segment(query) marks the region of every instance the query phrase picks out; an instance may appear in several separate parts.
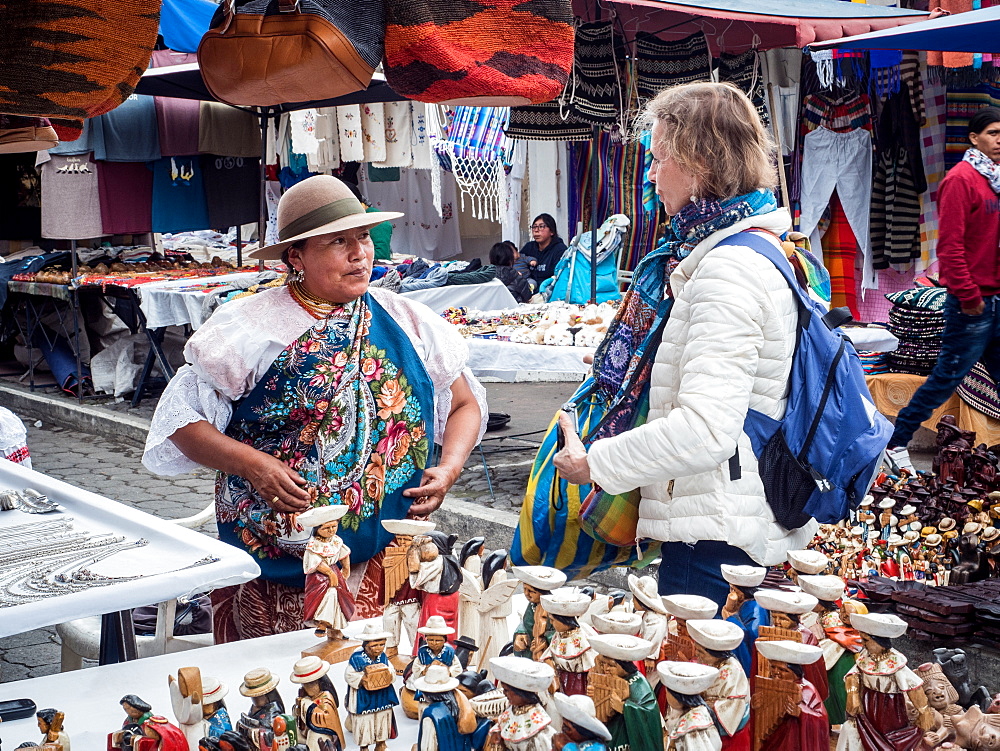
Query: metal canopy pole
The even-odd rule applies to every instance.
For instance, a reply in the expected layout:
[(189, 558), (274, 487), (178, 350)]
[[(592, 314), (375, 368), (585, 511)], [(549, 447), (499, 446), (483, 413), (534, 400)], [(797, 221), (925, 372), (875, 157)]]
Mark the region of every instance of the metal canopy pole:
[(599, 169), (597, 149), (600, 130), (595, 124), (592, 128), (592, 140), (590, 154), (590, 160), (591, 174), (590, 178), (591, 190), (591, 282), (590, 304), (596, 304), (597, 300), (597, 208), (598, 200), (597, 196), (599, 175)]
[[(265, 243), (267, 210), (266, 203), (266, 171), (267, 143), (269, 120), (269, 109), (265, 107), (260, 109), (261, 139), (261, 149), (259, 169), (260, 186), (258, 228), (258, 248), (264, 247)], [(238, 261), (241, 261), (242, 251), (238, 246)]]

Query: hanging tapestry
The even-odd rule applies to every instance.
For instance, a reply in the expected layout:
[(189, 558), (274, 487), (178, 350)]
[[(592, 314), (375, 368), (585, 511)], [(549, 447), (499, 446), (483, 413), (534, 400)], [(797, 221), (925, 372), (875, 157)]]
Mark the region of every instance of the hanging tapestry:
[(557, 101), (511, 108), (506, 134), (510, 139), (549, 141), (575, 141), (588, 140), (592, 134), (592, 127), (578, 119)]
[(855, 271), (855, 265), (857, 254), (857, 241), (838, 196), (835, 192), (830, 201), (830, 225), (821, 239), (823, 261), (830, 275), (831, 291), (831, 308), (848, 307), (853, 317), (858, 318)]
[(592, 125), (610, 126), (618, 122), (623, 105), (619, 71), (616, 63), (613, 28), (610, 22), (580, 24), (576, 31), (573, 71), (561, 100), (577, 118)]
[(702, 31), (680, 40), (667, 42), (640, 31), (635, 38), (635, 79), (638, 98), (640, 106), (668, 86), (711, 80), (711, 60), (705, 36)]
[(948, 88), (947, 93), (946, 136), (946, 168), (949, 169), (961, 161), (965, 152), (969, 147), (968, 134), (968, 125), (971, 118), (979, 109), (988, 106), (1000, 106), (1000, 88), (985, 84), (969, 88)]
[(731, 82), (745, 92), (751, 100), (765, 126), (769, 125), (769, 115), (766, 107), (762, 73), (760, 68), (757, 51), (753, 49), (735, 55), (723, 52), (718, 59), (719, 67), (719, 81), (724, 82)]
[(460, 190), (462, 211), (467, 197), (471, 200), (471, 213), (477, 218), (499, 222), (505, 210), (506, 176), (504, 159), (511, 151), (504, 132), (509, 114), (508, 107), (456, 107), (444, 139), (434, 139), (433, 146), (442, 167), (452, 172)]
[(926, 270), (936, 262), (936, 246), (938, 234), (937, 195), (939, 185), (944, 176), (946, 160), (945, 147), (947, 102), (946, 89), (943, 84), (924, 81), (923, 92), (923, 99), (925, 111), (925, 120), (920, 132), (922, 156), (927, 184), (927, 189), (921, 196), (921, 258), (919, 264), (920, 270)]

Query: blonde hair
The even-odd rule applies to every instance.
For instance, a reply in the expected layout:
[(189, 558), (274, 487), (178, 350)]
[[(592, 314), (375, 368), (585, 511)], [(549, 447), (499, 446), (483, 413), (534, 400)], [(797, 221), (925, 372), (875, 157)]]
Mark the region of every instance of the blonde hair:
[(651, 128), (659, 122), (656, 144), (683, 170), (695, 178), (702, 196), (724, 199), (762, 189), (772, 189), (777, 183), (774, 142), (749, 98), (732, 83), (686, 83), (665, 89), (647, 103), (643, 116), (646, 127)]

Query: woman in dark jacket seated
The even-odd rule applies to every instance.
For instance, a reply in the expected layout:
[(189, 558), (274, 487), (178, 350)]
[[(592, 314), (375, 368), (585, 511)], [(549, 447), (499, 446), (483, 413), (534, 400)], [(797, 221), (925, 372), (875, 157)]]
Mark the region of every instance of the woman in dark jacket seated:
[(489, 261), (496, 269), (496, 278), (501, 280), (516, 300), (521, 303), (528, 301), (533, 294), (527, 278), (520, 275), (514, 267), (515, 258), (514, 253), (506, 242), (493, 244), (489, 254)]
[(533, 240), (525, 244), (520, 252), (522, 256), (528, 257), (531, 268), (532, 289), (536, 290), (543, 281), (553, 276), (556, 265), (568, 247), (558, 235), (554, 218), (550, 214), (544, 213), (535, 218), (530, 226)]

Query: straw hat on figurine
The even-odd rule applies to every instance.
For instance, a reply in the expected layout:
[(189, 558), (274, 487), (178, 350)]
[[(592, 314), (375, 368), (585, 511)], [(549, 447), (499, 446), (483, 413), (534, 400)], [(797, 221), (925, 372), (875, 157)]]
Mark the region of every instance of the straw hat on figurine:
[(937, 533), (933, 533), (926, 536), (924, 540), (925, 545), (932, 548), (940, 545), (943, 539), (941, 535)]
[(1000, 537), (1000, 528), (990, 526), (984, 529), (980, 537), (981, 541), (986, 542), (990, 542)]
[(867, 614), (855, 614), (851, 616), (851, 625), (858, 631), (874, 636), (889, 638), (897, 638), (903, 635), (907, 629), (907, 623), (894, 614), (871, 613)]
[(949, 517), (944, 517), (939, 521), (938, 526), (939, 531), (943, 533), (954, 530), (957, 525), (956, 519)]
[(813, 575), (820, 574), (828, 568), (830, 562), (827, 556), (818, 551), (812, 550), (795, 550), (787, 552), (787, 559), (792, 568), (797, 572), (801, 574)]
[(376, 212), (366, 213), (366, 209), (345, 183), (334, 177), (326, 175), (317, 175), (297, 183), (282, 195), (277, 208), (278, 243), (248, 252), (249, 257), (265, 260), (275, 260), (281, 258), (283, 251), (298, 241), (314, 236), (371, 226), (402, 217), (401, 212)]
[(669, 614), (675, 618), (682, 620), (703, 619), (713, 619), (718, 611), (718, 605), (708, 598), (700, 595), (679, 594), (661, 597), (663, 604)]
[(297, 523), (302, 527), (306, 529), (313, 527), (318, 527), (333, 521), (338, 521), (346, 514), (349, 508), (346, 504), (334, 504), (333, 505), (317, 506), (299, 514), (296, 518)]
[(833, 575), (803, 575), (798, 577), (798, 582), (803, 592), (816, 598), (821, 601), (834, 602), (843, 596), (845, 588), (845, 582), (840, 577)]
[(322, 677), (327, 674), (331, 667), (330, 663), (314, 655), (311, 655), (298, 660), (293, 667), (293, 672), (289, 680), (294, 683), (301, 684), (309, 683), (318, 680)]
[(922, 537), (926, 537), (933, 534), (937, 533), (937, 528), (933, 526), (925, 526), (921, 529), (920, 533)]
[(649, 641), (635, 636), (624, 634), (598, 634), (589, 637), (590, 645), (598, 654), (611, 659), (628, 662), (635, 662), (646, 658), (652, 650), (653, 644)]
[(981, 523), (975, 522), (968, 522), (963, 526), (962, 533), (964, 535), (973, 535), (977, 534), (981, 531), (982, 527)]
[(546, 691), (551, 684), (555, 675), (554, 669), (546, 663), (514, 656), (503, 656), (490, 659), (490, 667), (497, 682), (512, 686), (523, 691), (535, 693)]
[(209, 676), (202, 676), (202, 703), (207, 704), (216, 703), (224, 699), (228, 692), (228, 687), (216, 678)]
[(280, 681), (278, 677), (274, 675), (266, 668), (257, 668), (246, 673), (239, 690), (242, 695), (249, 697), (256, 697), (266, 694), (277, 686)]
[(540, 597), (542, 608), (548, 613), (556, 615), (576, 618), (585, 614), (593, 602), (592, 598), (573, 587), (562, 587)]
[(638, 577), (629, 573), (628, 580), (628, 586), (633, 595), (633, 598), (641, 603), (643, 607), (654, 612), (662, 614), (667, 614), (659, 594), (656, 580), (650, 576)]
[(455, 634), (455, 629), (447, 625), (445, 619), (439, 615), (433, 615), (428, 618), (424, 626), (417, 629), (418, 634), (428, 635), (449, 636)]
[(562, 718), (587, 731), (606, 742), (611, 740), (611, 735), (604, 723), (597, 719), (595, 706), (593, 701), (588, 695), (576, 695), (568, 696), (558, 691), (552, 696), (557, 710)]
[(715, 682), (719, 674), (718, 669), (698, 663), (673, 661), (662, 661), (657, 664), (657, 672), (662, 683), (669, 689), (683, 695), (694, 696), (702, 693), (710, 688)]
[(818, 604), (817, 597), (803, 592), (791, 592), (780, 590), (760, 590), (755, 595), (755, 599), (759, 605), (769, 611), (774, 612), (795, 615), (799, 615), (813, 611)]
[(896, 500), (892, 498), (886, 498), (878, 503), (878, 508), (883, 509), (889, 509), (893, 508), (896, 504)]
[(704, 648), (722, 652), (728, 652), (737, 649), (743, 641), (745, 635), (743, 630), (735, 623), (718, 619), (703, 620), (699, 619), (687, 620), (686, 625), (689, 635), (693, 640)]
[(511, 573), (520, 581), (538, 590), (545, 591), (551, 591), (562, 587), (566, 582), (567, 578), (565, 574), (558, 570), (550, 567), (533, 565), (534, 566), (512, 566)]
[[(823, 651), (821, 647), (788, 640), (779, 640), (769, 641), (757, 640), (755, 644), (759, 654), (769, 660), (793, 664), (806, 665), (815, 663), (823, 657)], [(852, 616), (852, 622), (858, 615)]]
[(611, 611), (604, 614), (593, 614), (590, 619), (595, 630), (602, 634), (627, 635), (637, 635), (642, 625), (642, 616), (637, 613), (630, 613), (622, 611)]
[(363, 631), (356, 638), (365, 643), (373, 641), (385, 640), (389, 638), (390, 636), (389, 632), (381, 630), (373, 623), (367, 623), (365, 626)]
[(455, 690), (459, 685), (459, 681), (451, 676), (446, 666), (437, 664), (433, 664), (429, 666), (424, 674), (413, 681), (413, 686), (416, 691), (435, 694), (449, 692)]
[(384, 529), (394, 535), (405, 536), (415, 536), (428, 533), (434, 530), (436, 526), (434, 522), (417, 520), (404, 519), (400, 520), (382, 520), (381, 523)]
[(723, 564), (721, 567), (721, 573), (726, 582), (739, 587), (752, 588), (760, 586), (767, 574), (767, 569), (763, 567), (744, 565), (735, 565)]

